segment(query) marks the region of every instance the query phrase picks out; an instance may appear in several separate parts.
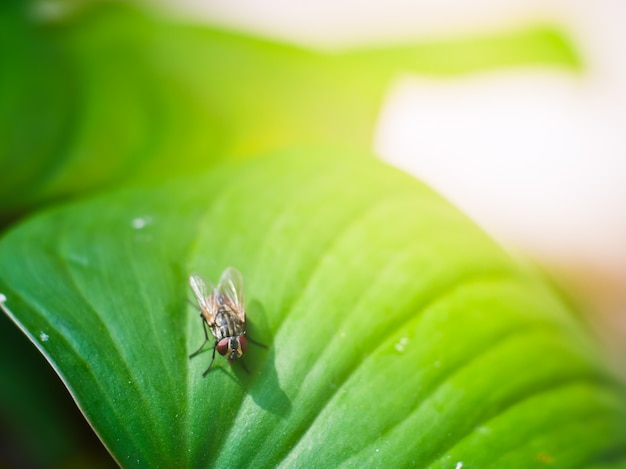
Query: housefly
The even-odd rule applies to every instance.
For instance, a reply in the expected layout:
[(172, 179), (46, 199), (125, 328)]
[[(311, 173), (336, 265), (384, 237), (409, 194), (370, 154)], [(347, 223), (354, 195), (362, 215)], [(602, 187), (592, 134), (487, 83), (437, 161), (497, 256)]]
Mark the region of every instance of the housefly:
[[(205, 340), (197, 351), (191, 354), (190, 358), (199, 354), (209, 340), (207, 325), (214, 339), (211, 361), (207, 369), (203, 372), (203, 376), (207, 375), (214, 361), (216, 351), (231, 362), (241, 357), (247, 351), (248, 341), (265, 348), (266, 346), (250, 338), (246, 339), (246, 320), (244, 303), (243, 280), (241, 273), (233, 267), (229, 267), (223, 272), (216, 288), (209, 282), (205, 282), (199, 275), (195, 274), (190, 275), (189, 282), (199, 308), (205, 336)], [(248, 371), (244, 364), (244, 369)]]

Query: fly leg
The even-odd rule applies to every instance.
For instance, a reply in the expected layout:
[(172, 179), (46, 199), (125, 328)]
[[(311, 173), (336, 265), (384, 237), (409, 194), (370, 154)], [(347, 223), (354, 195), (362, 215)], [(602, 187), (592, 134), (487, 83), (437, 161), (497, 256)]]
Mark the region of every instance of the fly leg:
[(247, 340), (251, 342), (256, 345), (265, 349), (268, 349), (268, 346), (255, 340), (248, 336), (247, 335)]
[(218, 343), (216, 340), (213, 349), (212, 358), (210, 363), (208, 367), (203, 373), (203, 377), (206, 377), (210, 370), (215, 358), (215, 354)]
[[(194, 352), (190, 355), (189, 354), (189, 358), (192, 358), (197, 355), (201, 352), (205, 345), (209, 340), (209, 336), (208, 336), (206, 320), (201, 316), (205, 336), (205, 340), (199, 348), (199, 349)], [(213, 357), (215, 354), (215, 348), (214, 346)]]

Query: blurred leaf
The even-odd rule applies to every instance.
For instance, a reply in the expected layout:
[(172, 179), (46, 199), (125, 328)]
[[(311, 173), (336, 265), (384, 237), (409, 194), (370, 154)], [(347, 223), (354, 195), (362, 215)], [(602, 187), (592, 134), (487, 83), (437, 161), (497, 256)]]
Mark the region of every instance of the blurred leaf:
[[(226, 166), (168, 183), (121, 191), (39, 215), (8, 233), (0, 244), (0, 287), (15, 320), (55, 367), (97, 432), (120, 464), (127, 467), (459, 467), (618, 467), (626, 462), (626, 412), (622, 389), (604, 372), (579, 322), (531, 270), (508, 257), (488, 238), (440, 198), (414, 180), (371, 159), (321, 149), (291, 152)], [(188, 304), (187, 275), (194, 270), (215, 281), (227, 265), (237, 266), (245, 276), (250, 336), (270, 345), (268, 351), (252, 345), (244, 358), (251, 375), (217, 357), (214, 369), (202, 379), (211, 352), (187, 360), (204, 338), (197, 311)]]
[(78, 410), (54, 371), (21, 331), (2, 313), (0, 322), (0, 467), (22, 468), (81, 467), (71, 465), (81, 460), (83, 467), (97, 468), (115, 467), (110, 457)]
[(460, 74), (488, 68), (527, 64), (549, 64), (574, 69), (580, 65), (567, 39), (552, 27), (536, 27), (494, 36), (331, 53), (316, 52), (253, 37), (155, 17), (125, 5), (98, 2), (60, 20), (49, 20), (41, 11), (31, 8), (30, 16), (13, 12), (0, 18), (0, 126), (0, 217), (7, 219), (44, 202), (131, 181), (156, 179), (195, 172), (224, 160), (246, 158), (268, 150), (308, 142), (332, 142), (352, 148), (370, 149), (381, 100), (397, 73)]
[(560, 29), (550, 25), (531, 25), (526, 28), (509, 31), (505, 30), (493, 35), (483, 35), (436, 41), (427, 41), (420, 43), (389, 46), (374, 45), (366, 48), (350, 51), (347, 55), (353, 58), (365, 61), (381, 73), (389, 73), (408, 72), (440, 76), (461, 75), (495, 68), (529, 66), (563, 67), (572, 71), (580, 71), (583, 67), (582, 60), (570, 40)]
[(47, 41), (39, 27), (26, 21), (19, 9), (10, 9), (5, 5), (0, 10), (0, 116), (0, 210), (5, 211), (14, 207), (19, 208), (33, 199), (38, 191), (37, 185), (42, 183), (56, 171), (71, 132), (73, 105), (75, 98), (69, 60), (54, 44)]

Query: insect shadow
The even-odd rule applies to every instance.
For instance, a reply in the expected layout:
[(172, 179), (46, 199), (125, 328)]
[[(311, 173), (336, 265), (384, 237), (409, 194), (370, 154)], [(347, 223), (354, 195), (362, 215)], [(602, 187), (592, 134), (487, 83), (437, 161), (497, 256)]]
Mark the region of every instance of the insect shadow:
[(275, 365), (275, 348), (268, 334), (268, 328), (266, 311), (261, 302), (256, 299), (250, 302), (248, 309), (253, 320), (248, 323), (248, 330), (263, 343), (268, 345), (268, 349), (251, 355), (248, 365), (252, 371), (250, 375), (238, 371), (237, 375), (243, 384), (248, 384), (248, 391), (255, 403), (265, 410), (283, 418), (288, 417), (292, 407), (290, 399), (280, 386)]

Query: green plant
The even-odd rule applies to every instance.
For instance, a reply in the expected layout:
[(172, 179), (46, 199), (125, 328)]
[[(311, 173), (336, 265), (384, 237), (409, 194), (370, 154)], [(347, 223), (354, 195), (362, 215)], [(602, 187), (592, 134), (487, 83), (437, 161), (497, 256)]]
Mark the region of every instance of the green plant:
[[(4, 203), (5, 213), (16, 213), (62, 197), (77, 199), (45, 209), (9, 230), (0, 243), (0, 286), (10, 316), (51, 363), (116, 461), (125, 467), (375, 467), (385, 465), (424, 467), (621, 467), (626, 459), (626, 412), (623, 389), (606, 371), (583, 324), (532, 268), (512, 258), (445, 201), (417, 181), (375, 160), (365, 151), (385, 84), (402, 62), (434, 68), (417, 47), (334, 57), (206, 29), (160, 22), (135, 12), (106, 4), (63, 28), (50, 27), (54, 47), (88, 78), (85, 119), (76, 122), (78, 148), (94, 148), (93, 159), (81, 165), (75, 151), (65, 150), (52, 179), (43, 168), (12, 184), (11, 195), (28, 180), (44, 179), (43, 189), (31, 197)], [(189, 303), (188, 273), (198, 272), (215, 281), (226, 266), (235, 265), (245, 276), (250, 335), (269, 345), (268, 351), (252, 345), (244, 358), (250, 374), (218, 357), (208, 377), (201, 378), (211, 352), (187, 360), (204, 338), (198, 313)], [(539, 31), (540, 43), (564, 64), (578, 65), (560, 37)], [(439, 65), (439, 73), (457, 73), (497, 62), (495, 53), (481, 55), (477, 64)], [(430, 45), (422, 50), (466, 50), (477, 44)], [(213, 63), (196, 62), (210, 45)], [(49, 154), (30, 163), (53, 164)], [(141, 101), (133, 92), (148, 85)], [(119, 70), (131, 70), (123, 81)], [(69, 117), (75, 112), (54, 108)], [(102, 162), (106, 171), (93, 171)]]

